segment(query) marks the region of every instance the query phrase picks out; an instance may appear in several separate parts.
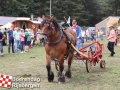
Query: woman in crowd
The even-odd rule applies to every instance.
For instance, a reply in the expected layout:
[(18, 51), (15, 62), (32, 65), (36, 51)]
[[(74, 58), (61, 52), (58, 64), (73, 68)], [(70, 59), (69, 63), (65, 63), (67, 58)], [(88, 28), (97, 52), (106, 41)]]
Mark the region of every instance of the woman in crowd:
[(30, 36), (31, 34), (30, 38), (31, 42), (30, 46), (32, 49), (33, 45), (34, 39), (34, 34), (32, 30), (30, 30)]
[(99, 37), (102, 41), (103, 39), (103, 33), (105, 33), (101, 30), (100, 29), (100, 35)]
[(25, 52), (28, 52), (29, 51), (30, 41), (30, 34), (28, 29), (26, 29), (25, 32)]
[(20, 36), (20, 45), (21, 53), (24, 53), (24, 44), (25, 38), (24, 29), (21, 29)]

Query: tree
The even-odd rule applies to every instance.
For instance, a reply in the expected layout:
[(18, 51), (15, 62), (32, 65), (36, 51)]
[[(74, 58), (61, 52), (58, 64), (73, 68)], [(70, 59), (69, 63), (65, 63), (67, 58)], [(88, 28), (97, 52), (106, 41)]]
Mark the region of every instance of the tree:
[[(70, 15), (71, 19), (76, 19), (79, 25), (83, 26), (87, 25), (88, 26), (93, 26), (98, 22), (102, 20), (104, 18), (109, 16), (110, 15), (119, 15), (120, 13), (120, 8), (119, 3), (120, 5), (120, 0), (73, 0), (52, 0), (52, 14), (54, 14), (58, 21), (62, 21), (64, 20), (64, 16), (68, 18)], [(11, 16), (26, 17), (30, 17), (31, 14), (33, 14), (35, 18), (36, 17), (41, 16), (41, 14), (45, 14), (45, 16), (49, 17), (50, 15), (50, 1), (48, 0), (47, 1), (43, 0), (0, 0), (0, 15), (3, 16)]]
[(85, 13), (88, 19), (88, 23), (89, 22), (88, 24), (91, 26), (95, 26), (94, 25), (101, 20), (101, 15), (100, 8), (100, 4), (98, 0), (82, 0), (82, 4), (83, 4), (85, 9)]

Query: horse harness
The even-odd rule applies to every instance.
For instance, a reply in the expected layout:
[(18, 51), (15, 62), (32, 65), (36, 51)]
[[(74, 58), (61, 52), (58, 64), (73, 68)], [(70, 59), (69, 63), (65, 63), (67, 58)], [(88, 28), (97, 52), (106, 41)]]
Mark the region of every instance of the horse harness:
[(47, 20), (45, 21), (47, 25), (48, 23), (49, 25), (49, 31), (46, 33), (41, 33), (41, 34), (46, 36), (46, 40), (45, 43), (50, 44), (56, 44), (60, 42), (63, 37), (64, 36), (65, 36), (67, 40), (66, 41), (67, 46), (68, 50), (65, 56), (66, 56), (66, 59), (71, 51), (72, 53), (73, 51), (73, 50), (71, 46), (72, 40), (70, 36), (65, 32), (63, 28), (60, 28), (59, 32), (60, 31), (58, 38), (56, 38), (58, 39), (53, 42), (51, 42), (48, 36), (51, 31), (53, 30), (52, 23)]
[(64, 36), (65, 36), (67, 40), (66, 40), (65, 44), (66, 42), (68, 50), (65, 56), (66, 59), (71, 51), (72, 53), (73, 51), (73, 50), (71, 46), (72, 40), (70, 36), (62, 29), (60, 29), (60, 33), (58, 39), (53, 42), (50, 42), (49, 38), (47, 38), (46, 43), (49, 44), (56, 44), (60, 42), (63, 37)]

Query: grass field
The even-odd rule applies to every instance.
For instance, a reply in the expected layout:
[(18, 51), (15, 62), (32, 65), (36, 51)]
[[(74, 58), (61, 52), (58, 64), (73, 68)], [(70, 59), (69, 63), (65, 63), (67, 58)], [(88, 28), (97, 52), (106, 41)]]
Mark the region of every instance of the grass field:
[[(115, 47), (115, 51), (116, 53), (114, 57), (108, 57), (110, 53), (109, 52), (106, 47), (107, 45), (107, 40), (104, 40), (99, 42), (104, 43), (103, 57), (102, 59), (106, 61), (106, 68), (101, 70), (99, 62), (96, 66), (93, 66), (91, 72), (89, 73), (86, 72), (86, 70), (84, 62), (79, 60), (79, 61), (74, 60), (72, 64), (72, 68), (71, 69), (72, 73), (72, 77), (71, 79), (67, 79), (66, 77), (66, 82), (62, 84), (58, 84), (57, 80), (58, 82), (57, 72), (54, 65), (54, 62), (52, 62), (52, 69), (55, 75), (54, 82), (50, 83), (47, 80), (47, 75), (45, 55), (44, 47), (36, 47), (32, 48), (28, 53), (21, 54), (20, 52), (18, 55), (14, 54), (8, 54), (7, 51), (7, 46), (4, 47), (4, 57), (0, 57), (0, 74), (11, 75), (9, 76), (18, 77), (23, 77), (26, 75), (28, 75), (30, 77), (42, 78), (40, 84), (39, 82), (40, 88), (35, 88), (31, 90), (120, 90), (120, 52), (120, 47), (116, 46)], [(67, 61), (65, 61), (65, 66), (64, 73), (67, 69)], [(32, 89), (26, 88), (21, 88), (20, 90), (30, 90)], [(0, 87), (0, 90), (6, 90), (8, 89), (4, 88)], [(9, 90), (18, 90), (17, 88), (12, 88)], [(31, 57), (36, 57), (34, 58), (29, 58)]]

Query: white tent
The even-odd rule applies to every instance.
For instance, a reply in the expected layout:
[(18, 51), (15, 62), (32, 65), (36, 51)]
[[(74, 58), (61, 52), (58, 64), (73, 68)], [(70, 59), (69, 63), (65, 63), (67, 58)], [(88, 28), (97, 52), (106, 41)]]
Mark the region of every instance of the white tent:
[(11, 24), (10, 22), (0, 27), (2, 29), (7, 28), (11, 28), (12, 24), (12, 22)]

